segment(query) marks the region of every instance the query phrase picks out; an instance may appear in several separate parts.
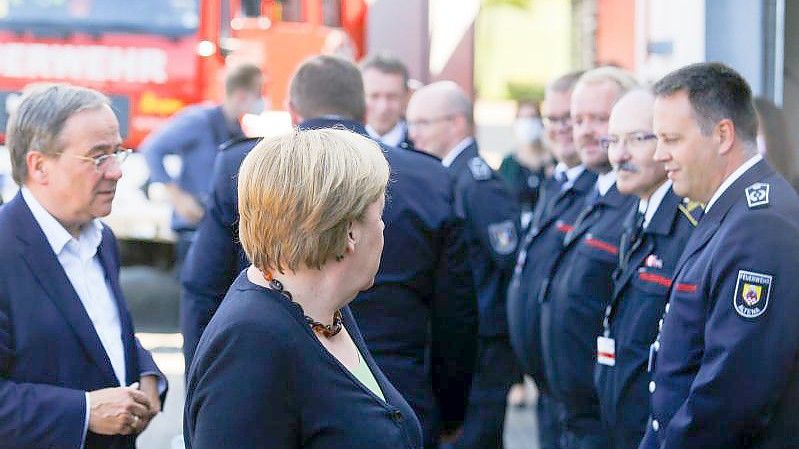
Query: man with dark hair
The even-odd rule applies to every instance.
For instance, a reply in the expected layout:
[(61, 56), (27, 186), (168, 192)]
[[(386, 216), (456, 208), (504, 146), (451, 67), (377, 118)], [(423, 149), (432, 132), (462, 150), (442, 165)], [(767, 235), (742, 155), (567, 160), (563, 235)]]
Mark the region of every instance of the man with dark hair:
[(0, 210), (0, 347), (0, 446), (14, 448), (134, 449), (136, 437), (161, 409), (167, 381), (157, 368), (150, 353), (138, 342), (119, 284), (119, 256), (113, 232), (98, 219), (110, 213), (116, 186), (122, 174), (120, 165), (131, 151), (122, 148), (118, 122), (107, 97), (96, 91), (64, 84), (50, 84), (28, 88), (8, 123), (7, 138), (13, 177), (21, 191)]
[[(177, 235), (177, 262), (180, 267), (193, 239), (196, 227), (204, 213), (204, 205), (208, 194), (210, 177), (218, 147), (225, 142), (244, 136), (238, 121), (246, 113), (259, 113), (264, 109), (261, 95), (263, 76), (259, 68), (251, 64), (242, 64), (229, 70), (224, 81), (225, 99), (221, 105), (202, 104), (190, 106), (179, 112), (174, 118), (152, 133), (142, 143), (140, 149), (147, 162), (151, 182), (164, 184), (174, 209), (172, 220), (172, 228)], [(164, 163), (165, 156), (173, 154), (181, 158), (181, 171), (176, 180), (167, 173)]]
[(585, 195), (590, 191), (596, 180), (596, 176), (582, 165), (573, 140), (570, 110), (572, 90), (582, 72), (564, 74), (547, 85), (541, 108), (546, 137), (557, 163), (554, 176), (545, 183), (535, 208), (529, 231), (521, 242), (513, 275), (509, 284), (507, 299), (509, 333), (512, 347), (524, 371), (534, 379), (538, 388), (537, 414), (540, 444), (541, 449), (554, 449), (560, 447), (559, 413), (550, 393), (545, 376), (541, 351), (540, 304), (537, 297), (543, 274), (547, 272), (561, 250), (563, 238), (583, 207)]
[(367, 109), (366, 122), (366, 128), (372, 138), (376, 139), (387, 145), (407, 149), (413, 149), (414, 145), (410, 139), (406, 123), (404, 119), (405, 111), (409, 97), (409, 75), (408, 70), (404, 63), (397, 58), (386, 54), (381, 53), (368, 56), (361, 63), (361, 71), (363, 78)]
[(674, 279), (660, 330), (650, 352), (652, 414), (641, 448), (783, 448), (799, 446), (799, 326), (795, 326), (799, 308), (794, 282), (799, 278), (799, 198), (790, 186), (756, 151), (757, 116), (752, 104), (751, 91), (745, 80), (732, 69), (716, 62), (690, 65), (669, 74), (655, 84), (654, 130), (659, 139), (655, 159), (664, 164), (675, 193), (706, 204), (705, 211), (676, 266)]
[[(380, 267), (373, 287), (359, 295), (350, 305), (372, 354), (389, 379), (411, 405), (422, 424), (426, 448), (436, 448), (440, 432), (458, 428), (463, 421), (475, 359), (477, 328), (477, 307), (462, 225), (455, 214), (452, 188), (446, 170), (435, 160), (425, 155), (384, 147), (392, 172), (385, 212), (385, 243)], [(196, 242), (190, 251), (182, 277), (181, 322), (186, 360), (189, 365), (200, 336), (222, 300), (233, 279), (247, 264), (237, 237), (236, 173), (243, 159), (256, 143), (254, 138), (231, 145), (221, 152), (216, 162), (208, 211), (199, 228)], [(301, 64), (291, 83), (289, 104), (292, 120), (302, 129), (342, 127), (366, 136), (362, 120), (365, 104), (360, 72), (351, 62), (333, 56), (316, 56)]]

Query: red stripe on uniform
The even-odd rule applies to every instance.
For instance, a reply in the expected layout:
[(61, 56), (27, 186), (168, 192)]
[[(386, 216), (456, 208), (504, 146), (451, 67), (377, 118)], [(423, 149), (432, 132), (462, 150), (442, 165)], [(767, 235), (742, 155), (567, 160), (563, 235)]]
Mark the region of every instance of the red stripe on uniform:
[(695, 284), (677, 283), (675, 287), (676, 291), (686, 293), (695, 293), (697, 290), (697, 285)]
[(615, 355), (611, 353), (603, 352), (598, 352), (598, 357), (603, 357), (611, 359), (615, 359)]
[(585, 240), (586, 244), (590, 246), (604, 251), (614, 255), (618, 255), (618, 248), (608, 243), (592, 238), (586, 238)]
[(565, 223), (557, 223), (557, 230), (563, 233), (567, 233), (573, 230), (574, 228), (573, 226)]
[(667, 287), (671, 287), (671, 279), (652, 273), (640, 272), (639, 277), (642, 281), (654, 283)]

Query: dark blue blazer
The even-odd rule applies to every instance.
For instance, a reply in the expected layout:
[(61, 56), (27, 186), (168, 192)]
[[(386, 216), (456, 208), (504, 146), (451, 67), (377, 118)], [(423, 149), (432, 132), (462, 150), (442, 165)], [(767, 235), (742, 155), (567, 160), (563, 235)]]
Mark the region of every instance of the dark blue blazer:
[(570, 188), (561, 192), (559, 183), (551, 178), (547, 181), (535, 209), (531, 225), (520, 246), (514, 272), (509, 285), (507, 299), (509, 333), (512, 346), (525, 372), (533, 377), (539, 389), (547, 390), (541, 344), (540, 314), (541, 307), (538, 299), (542, 281), (551, 270), (563, 247), (562, 242), (567, 232), (572, 229), (575, 220), (584, 206), (585, 196), (596, 182), (596, 175), (585, 169)]
[(676, 264), (696, 224), (696, 220), (701, 213), (701, 208), (690, 209), (670, 188), (638, 241), (631, 241), (630, 233), (635, 221), (637, 207), (632, 209), (620, 247), (620, 254), (625, 253), (626, 264), (619, 267), (614, 275), (613, 295), (606, 311), (603, 334), (615, 341), (615, 366), (597, 364), (596, 381), (602, 421), (609, 435), (612, 449), (635, 449), (643, 436), (650, 411), (648, 386), (650, 378), (647, 369), (649, 349), (657, 334), (657, 324), (663, 313)]
[(479, 332), (481, 337), (507, 337), (506, 298), (508, 282), (512, 273), (519, 239), (520, 216), (520, 207), (501, 178), (480, 157), (476, 143), (472, 143), (459, 154), (448, 168), (454, 180), (456, 212), (464, 219), (470, 244), (469, 251), (471, 264), (474, 275), (479, 307)]
[[(371, 351), (383, 371), (411, 405), (421, 421), (427, 446), (437, 439), (440, 420), (448, 427), (455, 427), (463, 420), (475, 359), (477, 331), (477, 308), (463, 225), (454, 212), (452, 184), (446, 170), (437, 159), (415, 152), (383, 147), (391, 168), (387, 205), (384, 212), (385, 242), (381, 263), (373, 288), (357, 296), (351, 307)], [(245, 264), (235, 224), (238, 219), (235, 176), (243, 159), (257, 142), (251, 140), (235, 144), (221, 152), (217, 160), (209, 206), (188, 256), (182, 275), (181, 325), (184, 336), (184, 351), (189, 361), (199, 337), (221, 302), (230, 283)], [(299, 126), (306, 129), (342, 126), (366, 136), (364, 125), (353, 121), (316, 119), (304, 122)]]
[(656, 346), (653, 380), (652, 416), (641, 448), (799, 448), (799, 297), (796, 286), (799, 275), (799, 199), (791, 186), (763, 160), (750, 168), (727, 189), (702, 217), (677, 265), (663, 324)]
[[(0, 210), (0, 343), (0, 446), (18, 448), (79, 447), (85, 423), (85, 392), (119, 385), (111, 364), (89, 317), (52, 249), (20, 193)], [(134, 337), (134, 330), (119, 284), (119, 257), (115, 239), (109, 228), (104, 228), (102, 241), (98, 249), (100, 260), (117, 303), (125, 355), (127, 385), (138, 381), (141, 373), (151, 372), (160, 374), (151, 356)], [(88, 431), (85, 448), (134, 448), (134, 438), (129, 436), (99, 436)]]
[(596, 355), (596, 338), (601, 332), (604, 312), (612, 293), (612, 274), (618, 264), (618, 248), (625, 218), (638, 199), (634, 197), (621, 194), (614, 185), (594, 205), (582, 211), (583, 220), (577, 219), (574, 228), (568, 232), (563, 242), (564, 248), (542, 283), (540, 300), (542, 304), (541, 318), (543, 351), (547, 380), (554, 397), (571, 410), (591, 410), (599, 418), (597, 399), (593, 378)]
[(302, 309), (275, 291), (250, 283), (244, 271), (234, 283), (200, 340), (188, 377), (188, 389), (184, 417), (184, 432), (188, 449), (248, 448), (281, 449), (303, 448), (314, 449), (352, 448), (375, 449), (421, 448), (422, 440), (419, 423), (410, 407), (382, 372), (370, 353), (348, 308), (342, 309), (343, 323), (378, 383), (385, 401), (362, 384), (334, 357), (324, 348), (305, 321)]

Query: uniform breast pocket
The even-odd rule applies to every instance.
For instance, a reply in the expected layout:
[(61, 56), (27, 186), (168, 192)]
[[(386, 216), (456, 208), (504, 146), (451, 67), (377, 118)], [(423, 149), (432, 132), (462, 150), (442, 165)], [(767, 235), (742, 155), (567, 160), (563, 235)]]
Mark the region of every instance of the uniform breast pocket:
[(671, 283), (671, 273), (667, 273), (657, 270), (640, 269), (634, 276), (632, 280), (632, 287), (624, 301), (628, 303), (626, 308), (628, 315), (624, 326), (628, 328), (626, 334), (633, 344), (639, 346), (647, 348), (654, 340), (658, 331), (658, 323), (663, 315)]
[(569, 278), (569, 288), (572, 294), (598, 296), (606, 299), (609, 295), (612, 282), (612, 274), (618, 263), (618, 247), (608, 239), (598, 238), (588, 233), (578, 244), (576, 251), (576, 259), (573, 263), (572, 274)]

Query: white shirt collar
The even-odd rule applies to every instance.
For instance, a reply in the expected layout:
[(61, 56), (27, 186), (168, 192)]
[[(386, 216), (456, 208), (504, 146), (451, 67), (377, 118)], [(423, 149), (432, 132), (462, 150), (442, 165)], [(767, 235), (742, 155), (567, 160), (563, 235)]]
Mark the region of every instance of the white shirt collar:
[(603, 196), (607, 193), (614, 184), (616, 180), (617, 173), (614, 169), (606, 173), (598, 175), (596, 185), (600, 195)]
[(448, 152), (446, 156), (442, 159), (442, 166), (449, 167), (460, 154), (475, 141), (473, 137), (466, 137), (452, 149)]
[[(23, 186), (21, 190), (22, 195), (32, 214), (45, 235), (46, 239), (56, 255), (60, 254), (64, 248), (73, 238), (71, 234), (42, 206), (27, 187)], [(102, 225), (99, 219), (94, 219), (91, 224), (82, 227), (79, 239), (85, 242), (89, 248), (93, 248), (95, 252), (102, 239)]]
[(582, 165), (577, 165), (570, 168), (562, 162), (558, 162), (555, 168), (555, 174), (558, 175), (564, 172), (568, 183), (572, 183), (585, 171), (585, 167)]
[(644, 220), (643, 225), (645, 229), (651, 221), (658, 209), (662, 201), (672, 185), (672, 180), (667, 180), (659, 187), (658, 187), (648, 200), (640, 200), (638, 208), (639, 212), (644, 214)]
[(382, 136), (378, 134), (376, 130), (367, 124), (365, 127), (369, 136), (381, 142), (386, 145), (393, 147), (397, 147), (404, 141), (406, 130), (406, 126), (404, 121), (400, 120), (392, 129)]
[(730, 175), (723, 181), (706, 205), (705, 210), (705, 215), (725, 191), (750, 168), (763, 159), (762, 155), (756, 154), (749, 159), (740, 166)]

